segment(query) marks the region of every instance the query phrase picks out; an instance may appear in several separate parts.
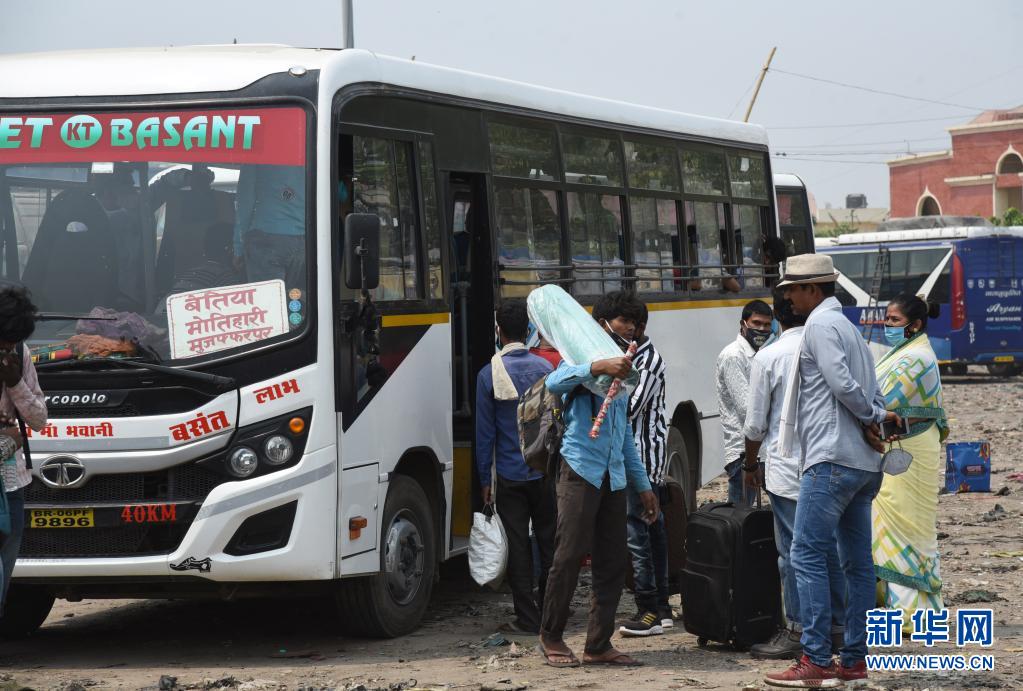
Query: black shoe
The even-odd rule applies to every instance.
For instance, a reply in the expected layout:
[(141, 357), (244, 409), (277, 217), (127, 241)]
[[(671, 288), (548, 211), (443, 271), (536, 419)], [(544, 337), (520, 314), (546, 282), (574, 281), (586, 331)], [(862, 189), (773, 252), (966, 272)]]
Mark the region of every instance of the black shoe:
[(789, 629), (780, 629), (771, 640), (751, 646), (750, 651), (751, 656), (756, 659), (799, 659), (803, 652), (799, 634)]
[(674, 620), (673, 613), (670, 607), (668, 608), (658, 610), (658, 615), (662, 629), (669, 629), (674, 627)]
[(831, 633), (832, 654), (836, 655), (840, 654), (840, 650), (844, 645), (844, 632)]
[(636, 616), (632, 619), (625, 621), (620, 624), (619, 632), (624, 637), (642, 637), (663, 634), (663, 628), (660, 622), (658, 615), (652, 612), (638, 612)]

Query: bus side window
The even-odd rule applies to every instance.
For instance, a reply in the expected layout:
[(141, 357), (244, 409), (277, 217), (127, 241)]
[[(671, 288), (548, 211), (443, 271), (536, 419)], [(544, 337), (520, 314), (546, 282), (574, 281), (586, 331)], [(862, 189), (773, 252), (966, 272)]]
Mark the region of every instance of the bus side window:
[(597, 295), (621, 289), (621, 280), (608, 280), (622, 277), (624, 263), (621, 254), (622, 220), (620, 196), (614, 195), (599, 195), (595, 193), (568, 192), (567, 197), (569, 224), (569, 234), (575, 281), (572, 292), (576, 295)]
[(698, 264), (697, 275), (700, 280), (698, 289), (707, 290), (737, 290), (738, 286), (734, 277), (725, 269), (726, 257), (723, 245), (727, 240), (725, 205), (717, 202), (685, 201), (686, 220), (691, 246), (696, 251), (689, 255), (696, 258)]
[(630, 201), (630, 213), (634, 261), (636, 265), (636, 291), (641, 292), (673, 292), (674, 265), (682, 263), (678, 233), (677, 203), (673, 200), (648, 197), (632, 197)]
[(523, 297), (546, 280), (559, 277), (559, 272), (556, 268), (560, 263), (560, 247), (561, 235), (559, 215), (558, 193), (550, 190), (513, 186), (499, 185), (496, 189), (495, 208), (498, 257), (501, 265), (500, 277), (507, 281), (524, 282), (520, 284), (502, 285), (502, 297)]

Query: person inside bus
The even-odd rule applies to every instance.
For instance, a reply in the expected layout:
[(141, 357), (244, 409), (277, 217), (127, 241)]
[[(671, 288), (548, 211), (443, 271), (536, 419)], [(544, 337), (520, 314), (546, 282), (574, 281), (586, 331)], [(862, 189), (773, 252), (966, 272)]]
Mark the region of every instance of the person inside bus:
[(0, 288), (0, 382), (3, 386), (0, 404), (0, 475), (8, 503), (11, 529), (6, 535), (0, 532), (0, 618), (2, 613), (25, 526), (25, 489), (33, 480), (21, 449), (22, 441), (17, 421), (19, 417), (34, 431), (41, 431), (47, 424), (47, 409), (28, 347), (22, 344), (34, 333), (37, 310), (26, 288), (20, 286), (8, 285)]
[(592, 582), (591, 603), (583, 663), (633, 667), (641, 663), (613, 647), (611, 639), (628, 563), (626, 516), (626, 486), (637, 492), (643, 506), (642, 519), (652, 524), (660, 514), (660, 507), (636, 448), (632, 426), (628, 419), (628, 396), (619, 396), (610, 401), (596, 438), (589, 438), (594, 419), (602, 409), (603, 398), (595, 396), (585, 385), (594, 385), (602, 375), (623, 379), (632, 371), (632, 362), (624, 356), (573, 365), (564, 362), (545, 379), (549, 392), (566, 398), (564, 416), (565, 426), (556, 490), (558, 508), (554, 558), (548, 577), (540, 637), (540, 650), (550, 667), (577, 667), (581, 663), (563, 639), (583, 557), (591, 554)]
[[(771, 640), (751, 646), (750, 653), (756, 659), (791, 659), (801, 652), (801, 609), (795, 574), (790, 562), (790, 555), (799, 491), (799, 470), (800, 448), (796, 439), (789, 454), (780, 454), (778, 446), (781, 412), (786, 388), (791, 378), (791, 363), (803, 332), (806, 316), (794, 313), (791, 301), (785, 299), (780, 288), (773, 291), (773, 311), (782, 333), (777, 341), (761, 348), (754, 356), (750, 373), (749, 398), (744, 426), (746, 459), (742, 468), (747, 485), (754, 487), (765, 486), (773, 512), (775, 541), (779, 556), (778, 562), (783, 594), (783, 604), (787, 627), (779, 630)], [(828, 566), (836, 576), (830, 583), (832, 590), (832, 646), (836, 651), (841, 647), (844, 629), (841, 614), (844, 610), (844, 583), (838, 577), (840, 565), (836, 543), (829, 545)]]
[(750, 372), (754, 356), (772, 335), (771, 327), (773, 316), (771, 308), (762, 300), (753, 300), (745, 305), (742, 311), (738, 336), (720, 351), (716, 363), (715, 377), (725, 456), (725, 470), (728, 476), (728, 500), (737, 505), (751, 505), (757, 493), (744, 486), (741, 468), (745, 453), (745, 439), (743, 428), (747, 414)]
[(241, 167), (238, 183), (237, 206), (233, 244), (235, 265), (240, 271), (243, 266), (248, 281), (253, 282), (277, 279), (283, 280), (287, 288), (303, 288), (305, 284), (305, 233), (306, 221), (305, 168), (301, 166), (249, 165)]
[[(888, 410), (910, 414), (911, 432), (899, 440), (898, 447), (913, 457), (907, 471), (897, 475), (886, 474), (873, 504), (873, 552), (876, 575), (880, 581), (879, 606), (906, 611), (906, 624), (917, 609), (943, 610), (942, 588), (935, 522), (942, 465), (940, 460), (941, 444), (950, 433), (944, 411), (938, 361), (926, 334), (928, 320), (938, 317), (940, 306), (911, 293), (901, 293), (888, 302), (884, 336), (893, 349), (876, 364), (876, 375)], [(886, 451), (891, 445), (880, 445)]]
[[(875, 376), (873, 359), (859, 330), (846, 318), (834, 294), (837, 275), (830, 255), (804, 254), (788, 259), (780, 286), (796, 313), (808, 316), (792, 377), (784, 398), (779, 433), (779, 453), (790, 454), (797, 432), (801, 448), (800, 488), (790, 559), (796, 574), (802, 621), (802, 657), (787, 670), (765, 675), (767, 685), (800, 688), (832, 687), (867, 677), (866, 612), (875, 606), (876, 582), (871, 553), (871, 505), (882, 483), (881, 456), (864, 437), (864, 430), (886, 421), (902, 423), (897, 413), (886, 410)], [(830, 585), (835, 576), (827, 558), (830, 546), (837, 541), (846, 593), (844, 641), (837, 666), (833, 658), (830, 632), (833, 618)]]
[[(510, 633), (539, 633), (547, 575), (552, 560), (555, 524), (555, 504), (552, 485), (544, 480), (543, 475), (526, 465), (519, 447), (517, 412), (519, 396), (554, 369), (546, 360), (529, 353), (525, 344), (528, 334), (529, 322), (525, 303), (520, 300), (506, 300), (496, 309), (497, 335), (501, 349), (477, 375), (475, 427), (475, 454), (484, 505), (495, 501), (508, 541), (507, 581), (512, 592), (515, 619), (502, 625), (500, 630)], [(531, 523), (538, 548), (540, 563), (538, 590), (534, 589), (533, 553), (529, 531)], [(491, 484), (492, 474), (496, 475), (495, 485)]]

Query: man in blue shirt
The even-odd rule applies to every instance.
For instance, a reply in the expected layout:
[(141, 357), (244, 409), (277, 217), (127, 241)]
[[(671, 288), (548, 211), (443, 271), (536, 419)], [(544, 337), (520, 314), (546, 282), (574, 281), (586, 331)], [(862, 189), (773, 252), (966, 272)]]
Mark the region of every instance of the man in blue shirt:
[[(519, 396), (553, 370), (545, 359), (530, 354), (524, 343), (528, 333), (528, 317), (525, 303), (509, 300), (502, 303), (496, 313), (497, 333), (502, 350), (478, 373), (476, 393), (475, 455), (484, 504), (489, 504), (496, 496), (497, 510), (505, 530), (509, 552), (506, 578), (512, 591), (515, 619), (500, 628), (507, 632), (538, 633), (545, 586), (553, 552), (555, 521), (555, 506), (552, 486), (544, 481), (543, 475), (525, 465), (519, 446), (517, 410)], [(540, 559), (539, 596), (533, 592), (533, 553), (529, 538), (530, 521), (538, 544)], [(496, 493), (491, 485), (493, 464), (496, 464)]]
[(305, 168), (301, 166), (263, 166), (242, 166), (238, 182), (236, 219), (234, 233), (234, 251), (236, 268), (240, 268), (244, 263), (247, 280), (253, 282), (275, 279), (285, 280), (286, 288), (305, 288), (306, 259), (305, 254)]
[(545, 379), (548, 390), (564, 397), (576, 390), (564, 411), (566, 430), (562, 443), (557, 486), (558, 515), (554, 559), (548, 577), (540, 637), (541, 649), (549, 666), (574, 667), (580, 663), (562, 639), (583, 556), (589, 553), (592, 559), (592, 590), (590, 614), (583, 663), (633, 666), (640, 664), (630, 656), (614, 648), (610, 641), (615, 629), (615, 617), (628, 566), (626, 531), (626, 486), (638, 492), (643, 506), (643, 518), (649, 525), (658, 517), (660, 510), (635, 444), (633, 431), (628, 416), (628, 396), (622, 393), (613, 400), (596, 439), (590, 439), (589, 433), (603, 400), (582, 385), (595, 382), (602, 375), (625, 378), (633, 368), (628, 358), (618, 357), (573, 366), (564, 362)]

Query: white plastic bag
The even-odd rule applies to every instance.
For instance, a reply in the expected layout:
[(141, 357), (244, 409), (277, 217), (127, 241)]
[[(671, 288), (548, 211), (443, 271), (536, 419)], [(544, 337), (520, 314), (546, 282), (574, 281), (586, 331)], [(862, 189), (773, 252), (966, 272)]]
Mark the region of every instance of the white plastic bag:
[(483, 512), (474, 512), (473, 517), (473, 525), (471, 529), (468, 553), (469, 566), (472, 577), (480, 585), (490, 585), (496, 588), (500, 583), (505, 573), (508, 559), (508, 549), (506, 535), (502, 524), (492, 505), (488, 505)]
[[(530, 320), (549, 343), (556, 349), (568, 364), (574, 365), (623, 356), (622, 350), (584, 308), (570, 295), (559, 286), (551, 284), (532, 290), (527, 299), (527, 308)], [(612, 378), (603, 374), (595, 383), (585, 385), (595, 394), (602, 397), (607, 394)], [(634, 369), (622, 383), (620, 394), (631, 395), (639, 380), (639, 373)]]

